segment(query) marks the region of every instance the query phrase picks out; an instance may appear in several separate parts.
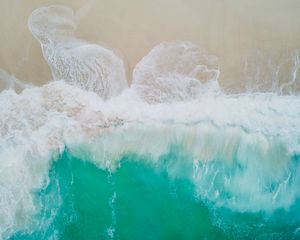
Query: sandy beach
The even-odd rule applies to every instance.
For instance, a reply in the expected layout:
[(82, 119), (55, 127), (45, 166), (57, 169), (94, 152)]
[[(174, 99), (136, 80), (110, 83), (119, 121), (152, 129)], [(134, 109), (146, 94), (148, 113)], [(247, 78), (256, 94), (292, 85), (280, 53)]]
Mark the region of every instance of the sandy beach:
[[(121, 52), (128, 66), (130, 73), (138, 61), (160, 42), (176, 40), (189, 40), (205, 49), (208, 53), (218, 56), (221, 74), (220, 81), (223, 88), (229, 91), (235, 91), (245, 87), (245, 81), (253, 81), (257, 87), (257, 81), (269, 81), (270, 75), (267, 65), (271, 61), (273, 65), (287, 65), (287, 73), (292, 61), (294, 51), (300, 48), (300, 20), (299, 16), (300, 2), (295, 0), (279, 1), (264, 0), (244, 1), (226, 1), (165, 0), (144, 1), (134, 0), (129, 1), (111, 0), (88, 1), (78, 0), (66, 0), (62, 1), (44, 0), (12, 1), (5, 0), (0, 2), (0, 27), (1, 31), (0, 40), (0, 68), (6, 72), (25, 82), (40, 85), (52, 79), (48, 65), (43, 58), (40, 46), (28, 29), (27, 20), (32, 11), (38, 7), (59, 4), (70, 6), (81, 16), (76, 36), (91, 42), (102, 43)], [(259, 70), (260, 79), (254, 79)], [(270, 87), (267, 83), (265, 88)], [(263, 85), (261, 90), (265, 90)]]

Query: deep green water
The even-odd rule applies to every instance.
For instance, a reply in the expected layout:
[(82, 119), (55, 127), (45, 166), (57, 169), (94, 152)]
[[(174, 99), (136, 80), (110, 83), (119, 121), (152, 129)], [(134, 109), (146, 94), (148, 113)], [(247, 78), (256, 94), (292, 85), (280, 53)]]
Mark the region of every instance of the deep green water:
[[(140, 159), (136, 156), (124, 156), (121, 161), (120, 167), (115, 171), (102, 170), (85, 159), (77, 159), (66, 150), (59, 159), (53, 162), (49, 175), (50, 181), (46, 188), (36, 193), (36, 204), (40, 204), (40, 210), (31, 231), (17, 233), (10, 238), (16, 240), (22, 239), (27, 240), (56, 239), (74, 240), (85, 239), (126, 239), (130, 240), (165, 239), (298, 239), (294, 224), (287, 223), (284, 219), (278, 217), (281, 213), (266, 217), (264, 213), (236, 213), (229, 210), (216, 208), (213, 203), (206, 202), (196, 196), (194, 186), (183, 174), (176, 178), (170, 177), (165, 168), (159, 166), (155, 167), (149, 165), (145, 159)], [(163, 157), (163, 162), (168, 162), (170, 158), (174, 158), (174, 152)]]

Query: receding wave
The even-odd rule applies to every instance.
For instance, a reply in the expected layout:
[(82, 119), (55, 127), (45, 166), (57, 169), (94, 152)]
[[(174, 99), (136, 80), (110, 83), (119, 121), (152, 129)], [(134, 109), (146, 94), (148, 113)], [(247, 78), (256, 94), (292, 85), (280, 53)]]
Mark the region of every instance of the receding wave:
[(41, 44), (44, 57), (51, 69), (54, 80), (64, 80), (73, 85), (79, 86), (83, 89), (96, 92), (105, 99), (117, 94), (127, 86), (127, 82), (125, 68), (122, 59), (115, 55), (113, 51), (96, 44), (89, 43), (75, 38), (74, 33), (77, 24), (73, 10), (67, 7), (56, 5), (58, 6), (43, 7), (36, 10), (32, 13), (29, 19), (28, 24), (30, 30), (35, 37)]

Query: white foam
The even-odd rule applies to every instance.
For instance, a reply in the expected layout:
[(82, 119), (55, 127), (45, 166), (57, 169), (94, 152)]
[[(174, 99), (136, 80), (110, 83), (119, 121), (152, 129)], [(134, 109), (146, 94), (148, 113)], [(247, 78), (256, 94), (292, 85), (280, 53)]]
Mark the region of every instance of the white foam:
[(32, 85), (31, 84), (27, 84), (21, 81), (14, 76), (5, 71), (6, 70), (0, 69), (0, 84), (1, 82), (4, 84), (3, 88), (6, 89), (12, 89), (16, 91), (17, 90), (22, 90), (26, 88), (32, 87)]
[[(46, 184), (48, 170), (52, 154), (61, 151), (67, 143), (73, 154), (95, 162), (101, 168), (117, 169), (121, 156), (132, 153), (150, 157), (151, 163), (159, 166), (160, 155), (167, 154), (171, 145), (178, 145), (191, 156), (186, 163), (181, 159), (168, 168), (171, 176), (182, 175), (181, 170), (186, 166), (191, 169), (187, 175), (194, 183), (199, 194), (221, 205), (244, 211), (270, 210), (282, 207), (288, 208), (298, 195), (297, 184), (299, 180), (298, 173), (293, 176), (288, 184), (284, 183), (290, 174), (293, 154), (299, 154), (300, 102), (299, 97), (260, 94), (232, 96), (220, 95), (200, 100), (170, 104), (166, 103), (150, 104), (140, 99), (134, 89), (129, 90), (120, 96), (105, 103), (96, 93), (87, 92), (58, 80), (39, 88), (26, 89), (20, 94), (10, 91), (5, 91), (0, 94), (1, 147), (0, 168), (3, 173), (0, 182), (0, 219), (5, 219), (0, 224), (1, 235), (5, 236), (28, 225), (36, 210), (32, 193)], [(242, 166), (244, 170), (231, 176), (221, 169), (217, 169), (218, 164), (212, 165), (207, 163), (218, 161), (227, 163), (230, 169), (237, 165)], [(219, 171), (218, 181), (207, 182), (211, 175)], [(233, 198), (220, 198), (218, 191), (228, 192)], [(275, 187), (272, 191), (266, 191), (266, 187), (272, 183)], [(199, 161), (207, 164), (200, 167)], [(273, 204), (265, 204), (270, 200)], [(84, 156), (79, 154), (89, 154)]]
[[(52, 70), (55, 79), (66, 79), (49, 83), (45, 86), (29, 88), (18, 94), (11, 90), (0, 92), (0, 238), (7, 237), (17, 230), (29, 228), (33, 217), (37, 210), (37, 203), (34, 202), (33, 193), (47, 184), (47, 175), (51, 160), (67, 146), (74, 155), (90, 160), (102, 168), (118, 169), (121, 156), (129, 154), (147, 155), (150, 163), (158, 167), (165, 167), (171, 177), (188, 177), (195, 185), (195, 189), (200, 196), (219, 205), (242, 211), (272, 211), (276, 209), (290, 207), (299, 195), (299, 167), (292, 158), (300, 154), (300, 98), (295, 95), (287, 96), (268, 93), (226, 95), (219, 89), (218, 82), (219, 73), (215, 57), (209, 56), (194, 45), (187, 42), (164, 43), (155, 48), (137, 65), (133, 75), (133, 86), (115, 97), (109, 98), (121, 92), (125, 85), (125, 73), (123, 62), (111, 50), (75, 39), (73, 34), (76, 27), (73, 11), (69, 8), (60, 6), (51, 6), (33, 11), (28, 24), (32, 32), (42, 45), (44, 55)], [(179, 146), (186, 156), (165, 164), (160, 163), (161, 156), (168, 153), (172, 146)]]
[(106, 120), (99, 110), (92, 104), (95, 102), (102, 102), (98, 95), (86, 92), (68, 85), (63, 82), (54, 82), (41, 88), (37, 88), (26, 89), (19, 95), (12, 91), (3, 91), (0, 95), (0, 146), (0, 167), (1, 171), (0, 184), (0, 236), (4, 237), (9, 235), (14, 231), (25, 227), (29, 227), (37, 208), (36, 204), (34, 204), (33, 193), (45, 185), (47, 181), (47, 174), (49, 167), (50, 161), (58, 153), (64, 149), (66, 137), (80, 139), (81, 134), (86, 134), (86, 141), (94, 134), (98, 134), (97, 131), (114, 124), (119, 121), (112, 119)]
[(271, 92), (279, 94), (295, 94), (299, 93), (299, 85), (298, 83), (300, 79), (298, 74), (299, 70), (299, 49), (293, 49), (283, 53), (279, 53), (273, 50), (271, 54), (263, 53), (257, 50), (249, 52), (245, 59), (244, 70), (244, 76), (242, 80), (245, 80), (246, 89), (251, 92)]
[[(208, 55), (204, 50), (201, 50), (195, 45), (190, 42), (178, 41), (174, 42), (162, 43), (152, 49), (149, 54), (142, 59), (136, 66), (133, 72), (133, 88), (136, 88), (143, 99), (150, 103), (166, 102), (170, 102), (194, 99), (206, 92), (211, 92), (213, 85), (215, 90), (218, 91), (219, 87), (217, 82), (219, 74), (217, 59), (215, 56)], [(209, 87), (211, 91), (207, 91)]]
[(36, 9), (29, 17), (28, 24), (30, 30), (37, 40), (41, 43), (43, 54), (51, 69), (54, 80), (64, 80), (70, 84), (77, 86), (85, 90), (94, 91), (104, 99), (106, 99), (119, 94), (122, 90), (128, 86), (124, 64), (123, 60), (119, 57), (110, 49), (105, 48), (100, 45), (91, 43), (75, 38), (74, 33), (77, 26), (78, 16), (75, 15), (72, 9), (64, 6), (54, 5), (55, 6), (44, 7)]

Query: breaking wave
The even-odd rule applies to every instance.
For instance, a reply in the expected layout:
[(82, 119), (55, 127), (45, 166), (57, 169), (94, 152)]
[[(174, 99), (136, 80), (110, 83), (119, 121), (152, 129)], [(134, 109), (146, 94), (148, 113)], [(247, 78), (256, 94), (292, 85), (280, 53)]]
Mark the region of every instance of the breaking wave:
[[(39, 204), (35, 197), (35, 193), (49, 184), (49, 170), (52, 164), (65, 149), (69, 149), (73, 156), (90, 161), (99, 167), (113, 172), (118, 171), (123, 157), (131, 154), (139, 156), (152, 166), (166, 170), (170, 178), (186, 178), (192, 183), (197, 197), (218, 207), (223, 207), (239, 212), (263, 212), (269, 215), (282, 208), (287, 211), (296, 204), (300, 192), (298, 187), (300, 182), (300, 98), (297, 94), (284, 95), (277, 92), (229, 94), (224, 93), (218, 83), (219, 77), (218, 59), (189, 42), (178, 41), (159, 44), (135, 66), (132, 76), (132, 83), (129, 88), (124, 61), (111, 49), (76, 38), (74, 34), (76, 27), (76, 16), (70, 8), (63, 6), (51, 6), (37, 9), (31, 15), (28, 22), (30, 31), (41, 44), (43, 54), (51, 69), (54, 81), (40, 87), (25, 87), (19, 95), (12, 89), (0, 92), (0, 237), (7, 238), (17, 231), (30, 228), (39, 209)], [(177, 155), (167, 162), (162, 160), (172, 149), (176, 149)], [(299, 63), (292, 70), (296, 80)], [(288, 85), (282, 85), (280, 89), (285, 89)]]

